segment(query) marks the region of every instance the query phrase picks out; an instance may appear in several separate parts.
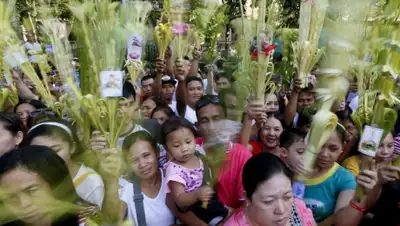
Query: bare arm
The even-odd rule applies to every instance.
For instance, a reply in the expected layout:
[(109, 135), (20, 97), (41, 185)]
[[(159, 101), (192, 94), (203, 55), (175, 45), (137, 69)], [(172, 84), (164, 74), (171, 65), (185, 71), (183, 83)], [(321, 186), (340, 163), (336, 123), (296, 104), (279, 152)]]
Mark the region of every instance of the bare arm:
[(206, 93), (210, 95), (212, 95), (214, 90), (214, 74), (212, 68), (208, 68), (207, 75), (207, 82)]
[(165, 64), (165, 60), (158, 58), (157, 57), (156, 64), (156, 76), (155, 80), (153, 84), (152, 91), (153, 96), (158, 97), (161, 95), (161, 79), (164, 73), (166, 67)]
[(186, 192), (185, 190), (185, 186), (182, 184), (177, 182), (171, 181), (167, 184), (170, 186), (173, 199), (179, 207), (184, 208), (192, 205), (199, 201), (198, 196), (196, 191), (192, 192)]
[(247, 114), (246, 113), (243, 123), (243, 125), (240, 132), (240, 143), (245, 146), (247, 146), (249, 142), (251, 134), (252, 128), (252, 121), (251, 117)]
[(39, 98), (39, 96), (35, 95), (25, 84), (22, 80), (17, 72), (13, 70), (12, 73), (15, 84), (19, 97), (26, 101), (33, 100), (38, 100)]
[[(184, 117), (186, 109), (186, 103), (187, 105), (186, 98), (186, 86), (185, 81), (186, 75), (183, 73), (186, 73), (182, 70), (177, 70), (176, 78), (178, 81), (178, 85), (176, 93), (177, 103), (177, 108), (178, 114), (182, 117)], [(176, 66), (177, 67), (183, 67), (182, 62), (178, 62)]]
[(173, 67), (174, 63), (173, 63), (171, 50), (172, 49), (168, 48), (166, 54), (165, 60), (166, 68), (166, 74), (170, 76), (175, 78)]
[(297, 105), (298, 97), (299, 93), (296, 91), (294, 89), (289, 99), (289, 101), (286, 107), (285, 106), (284, 119), (285, 123), (289, 126), (292, 125), (293, 121), (297, 111)]
[(102, 210), (105, 216), (108, 223), (112, 223), (121, 222), (125, 214), (126, 209), (126, 205), (124, 205), (122, 201), (120, 201), (118, 193), (119, 189), (119, 185), (117, 180), (114, 181), (110, 180), (105, 180), (105, 191), (103, 205)]
[(266, 120), (267, 119), (266, 110), (264, 106), (259, 104), (250, 104), (250, 105), (246, 107), (246, 112), (244, 120), (243, 125), (240, 132), (240, 142), (242, 145), (247, 146), (253, 134), (253, 130), (252, 121), (254, 118), (257, 122), (257, 124), (263, 124)]
[(344, 191), (340, 193), (338, 198), (335, 212), (333, 222), (334, 226), (355, 226), (359, 225), (361, 221), (364, 216), (364, 211), (357, 210), (357, 209), (350, 205), (350, 201), (357, 206), (361, 208), (366, 209), (372, 206), (378, 199), (380, 195), (381, 191), (381, 186), (377, 185), (377, 175), (375, 171), (369, 170), (362, 170), (356, 179), (359, 186), (363, 187), (365, 193), (361, 199), (359, 200), (354, 197), (354, 190)]
[(193, 57), (193, 60), (191, 62), (191, 67), (190, 67), (188, 75), (191, 76), (196, 76), (197, 74), (198, 69), (199, 67), (199, 63), (201, 56), (201, 51), (200, 51), (196, 49), (194, 49), (192, 53)]

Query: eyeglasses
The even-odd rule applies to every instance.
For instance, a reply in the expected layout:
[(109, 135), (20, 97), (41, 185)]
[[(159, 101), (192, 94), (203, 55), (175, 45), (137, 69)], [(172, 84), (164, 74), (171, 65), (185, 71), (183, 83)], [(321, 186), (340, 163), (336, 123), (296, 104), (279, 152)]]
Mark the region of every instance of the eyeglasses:
[(196, 110), (197, 110), (204, 107), (209, 104), (222, 105), (222, 103), (219, 98), (218, 96), (214, 95), (204, 95), (206, 96), (202, 96), (198, 102), (196, 104)]
[(50, 109), (46, 108), (41, 108), (43, 109), (39, 109), (30, 113), (29, 114), (30, 117), (35, 118), (41, 115), (50, 116), (56, 116), (56, 112), (55, 112)]

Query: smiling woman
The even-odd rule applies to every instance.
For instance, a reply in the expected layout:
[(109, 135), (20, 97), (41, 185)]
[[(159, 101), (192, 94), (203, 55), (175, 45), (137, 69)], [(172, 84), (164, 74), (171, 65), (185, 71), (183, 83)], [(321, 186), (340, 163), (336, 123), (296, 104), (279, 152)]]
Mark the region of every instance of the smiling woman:
[(253, 148), (253, 156), (262, 152), (266, 152), (274, 154), (277, 156), (282, 156), (282, 151), (280, 147), (280, 137), (284, 129), (282, 121), (278, 112), (272, 112), (267, 114), (267, 119), (259, 131), (259, 141), (253, 141), (249, 142)]
[[(122, 179), (120, 181), (121, 190), (119, 197), (123, 204), (123, 215), (137, 225), (143, 225), (139, 223), (149, 226), (168, 226), (174, 224), (174, 217), (172, 213), (166, 205), (166, 182), (162, 171), (158, 166), (158, 158), (159, 154), (157, 146), (151, 135), (144, 131), (140, 131), (131, 134), (125, 138), (122, 149), (124, 153), (130, 174), (128, 180), (134, 182), (132, 183)], [(139, 205), (132, 197), (140, 195), (142, 198)]]

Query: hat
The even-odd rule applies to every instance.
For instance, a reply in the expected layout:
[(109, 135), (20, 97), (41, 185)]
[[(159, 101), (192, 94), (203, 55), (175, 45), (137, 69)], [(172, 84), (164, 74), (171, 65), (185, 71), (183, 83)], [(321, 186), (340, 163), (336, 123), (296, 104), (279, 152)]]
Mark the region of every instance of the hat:
[(170, 83), (174, 85), (178, 82), (173, 78), (167, 75), (163, 76), (161, 79), (162, 85), (165, 84)]

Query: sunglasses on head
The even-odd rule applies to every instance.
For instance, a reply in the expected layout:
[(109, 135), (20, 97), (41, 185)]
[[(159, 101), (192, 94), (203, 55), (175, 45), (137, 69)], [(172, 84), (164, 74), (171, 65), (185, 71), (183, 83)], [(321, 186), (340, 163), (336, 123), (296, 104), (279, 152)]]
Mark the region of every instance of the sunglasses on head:
[(214, 95), (204, 95), (206, 96), (202, 96), (198, 102), (196, 104), (196, 108), (197, 110), (203, 107), (204, 107), (209, 104), (213, 104), (220, 105), (222, 104), (218, 96)]
[(37, 117), (41, 115), (52, 116), (56, 116), (56, 113), (50, 109), (46, 108), (42, 108), (44, 109), (39, 109), (30, 113), (29, 112), (29, 116), (33, 118)]
[(167, 75), (164, 76), (160, 79), (163, 81), (167, 81), (171, 80), (171, 77)]

